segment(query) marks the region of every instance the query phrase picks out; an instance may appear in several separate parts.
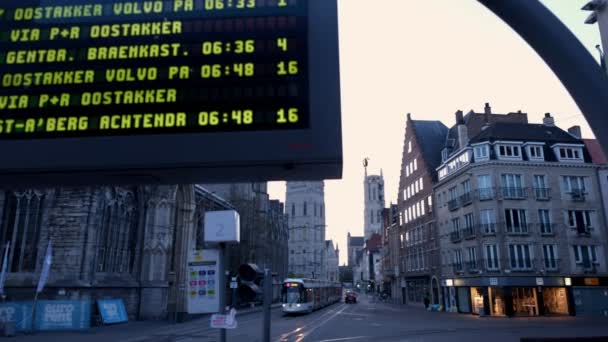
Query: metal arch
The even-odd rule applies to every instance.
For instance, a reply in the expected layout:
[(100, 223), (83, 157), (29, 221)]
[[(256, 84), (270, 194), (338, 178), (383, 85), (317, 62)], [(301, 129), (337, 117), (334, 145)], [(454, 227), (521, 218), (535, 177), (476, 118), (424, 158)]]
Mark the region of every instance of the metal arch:
[(608, 77), (588, 51), (567, 27), (549, 10), (537, 0), (478, 0), (512, 28), (534, 49), (553, 71), (568, 91), (579, 107), (606, 154), (608, 154)]

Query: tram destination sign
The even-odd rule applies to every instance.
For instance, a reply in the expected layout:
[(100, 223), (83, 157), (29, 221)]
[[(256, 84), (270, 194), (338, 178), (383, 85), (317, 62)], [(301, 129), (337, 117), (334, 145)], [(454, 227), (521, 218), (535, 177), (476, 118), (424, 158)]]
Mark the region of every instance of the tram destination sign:
[(336, 0), (166, 0), (162, 1), (6, 0), (0, 4), (0, 147), (3, 157), (0, 166), (0, 186), (110, 183), (172, 183), (249, 180), (337, 178), (341, 176), (340, 100)]

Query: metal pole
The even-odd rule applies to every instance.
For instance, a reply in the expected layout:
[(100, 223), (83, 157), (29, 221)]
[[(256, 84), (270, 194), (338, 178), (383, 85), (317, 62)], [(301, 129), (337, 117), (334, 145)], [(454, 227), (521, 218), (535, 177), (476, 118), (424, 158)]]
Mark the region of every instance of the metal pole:
[(265, 269), (264, 284), (264, 306), (263, 310), (264, 314), (263, 331), (263, 342), (270, 342), (271, 312), (272, 290), (272, 277), (271, 273), (269, 269)]
[[(220, 309), (219, 313), (222, 315), (226, 315), (226, 268), (225, 264), (226, 256), (226, 244), (222, 242), (219, 245), (220, 249), (219, 254), (218, 266), (219, 286), (219, 303)], [(220, 342), (226, 342), (226, 329), (221, 328), (220, 331)]]

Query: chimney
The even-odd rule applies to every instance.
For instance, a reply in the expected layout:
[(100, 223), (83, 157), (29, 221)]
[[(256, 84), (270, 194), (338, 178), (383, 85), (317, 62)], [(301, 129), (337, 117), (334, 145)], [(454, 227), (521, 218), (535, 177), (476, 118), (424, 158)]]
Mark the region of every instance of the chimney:
[(464, 120), (463, 113), (460, 109), (456, 113), (456, 120), (458, 137), (459, 147), (460, 149), (465, 147), (468, 143), (469, 139), (468, 138), (468, 132), (467, 125), (466, 127)]
[(555, 126), (555, 122), (553, 117), (552, 117), (550, 113), (545, 113), (545, 117), (543, 119), (543, 125), (551, 127)]
[(407, 121), (411, 121), (411, 113), (407, 113)]
[(484, 114), (488, 115), (492, 114), (491, 109), (491, 105), (490, 107), (489, 103), (485, 103), (484, 112)]
[(455, 114), (456, 121), (456, 125), (459, 125), (464, 124), (463, 110), (458, 110)]
[(573, 136), (578, 139), (580, 139), (582, 138), (581, 127), (577, 125), (576, 125), (574, 126), (573, 126), (568, 129), (568, 133), (569, 133)]

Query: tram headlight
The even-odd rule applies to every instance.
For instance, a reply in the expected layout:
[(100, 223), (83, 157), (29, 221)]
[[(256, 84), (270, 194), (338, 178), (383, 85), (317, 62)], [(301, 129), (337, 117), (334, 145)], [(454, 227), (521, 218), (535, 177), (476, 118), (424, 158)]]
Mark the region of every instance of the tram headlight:
[(300, 307), (301, 305), (300, 304), (296, 304), (296, 307)]

